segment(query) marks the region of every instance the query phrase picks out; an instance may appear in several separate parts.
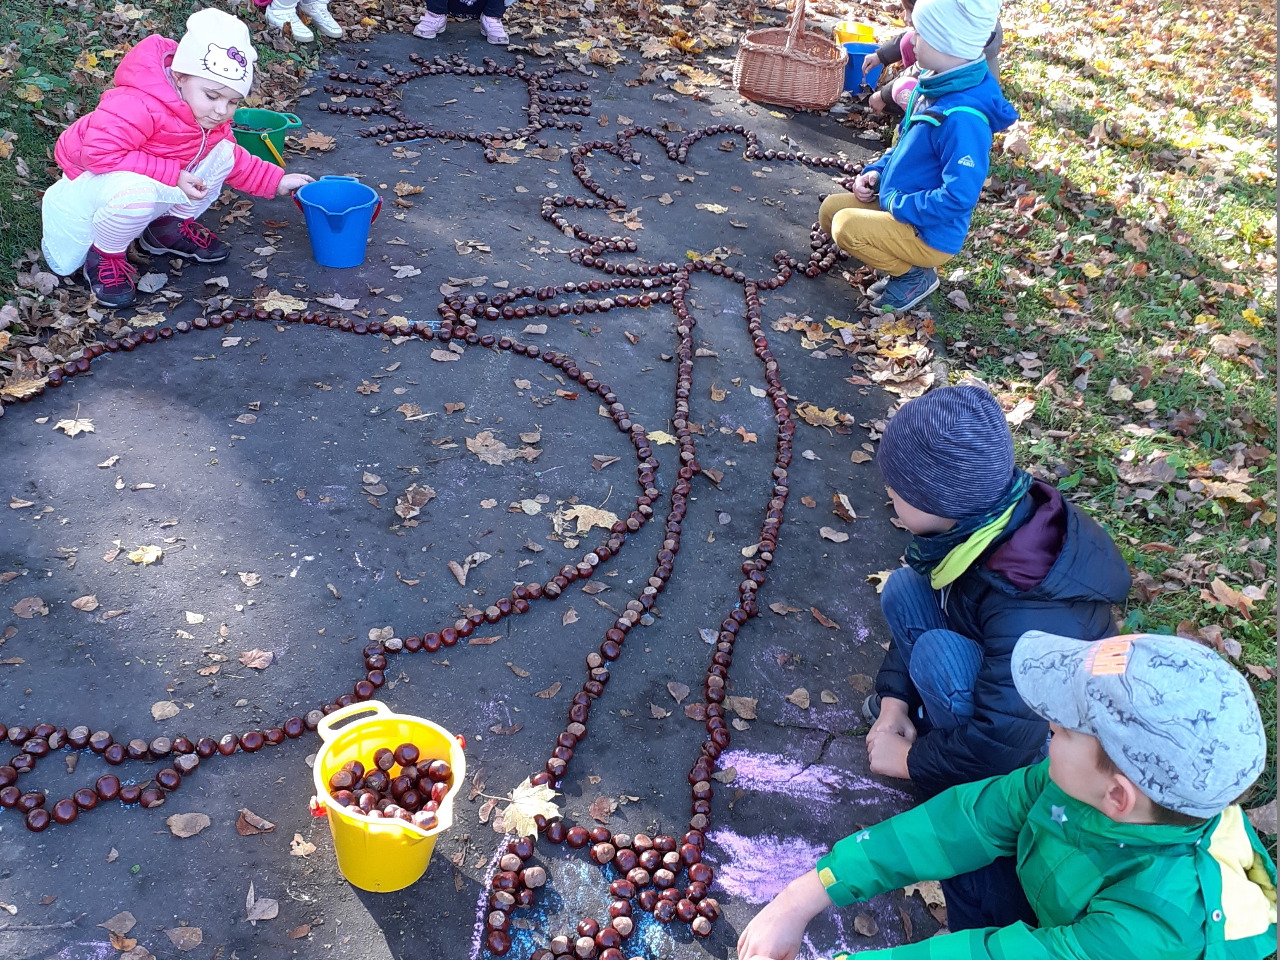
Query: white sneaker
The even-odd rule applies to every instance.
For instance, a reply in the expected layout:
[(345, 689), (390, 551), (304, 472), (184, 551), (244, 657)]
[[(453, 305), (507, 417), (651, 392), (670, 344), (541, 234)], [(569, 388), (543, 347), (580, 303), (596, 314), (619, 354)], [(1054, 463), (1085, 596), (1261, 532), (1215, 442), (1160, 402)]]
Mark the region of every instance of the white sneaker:
[(481, 16), (480, 23), (483, 34), (488, 42), (495, 45), (509, 45), (509, 38), (500, 19), (485, 16)]
[(314, 34), (299, 17), (296, 6), (282, 6), (274, 2), (265, 10), (265, 19), (270, 26), (282, 32), (285, 26), (288, 25), (293, 39), (299, 42), (311, 42), (315, 39)]
[(300, 0), (298, 10), (309, 18), (313, 27), (317, 28), (324, 36), (335, 39), (340, 38), (344, 35), (344, 29), (331, 14), (328, 9), (328, 0)]
[(874, 301), (879, 299), (883, 294), (884, 290), (891, 278), (888, 274), (873, 283), (866, 290), (867, 296)]
[(433, 39), (445, 31), (447, 23), (447, 15), (426, 12), (412, 31), (414, 36), (425, 39)]

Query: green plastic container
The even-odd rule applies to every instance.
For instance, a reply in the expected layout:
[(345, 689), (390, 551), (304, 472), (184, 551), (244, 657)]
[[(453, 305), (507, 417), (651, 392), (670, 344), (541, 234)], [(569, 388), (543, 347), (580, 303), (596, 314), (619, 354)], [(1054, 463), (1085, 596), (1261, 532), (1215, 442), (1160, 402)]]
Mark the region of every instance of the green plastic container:
[(242, 108), (236, 110), (233, 119), (233, 132), (238, 144), (255, 156), (284, 168), (285, 164), (283, 155), (285, 134), (290, 130), (301, 126), (301, 120), (295, 115), (260, 109)]

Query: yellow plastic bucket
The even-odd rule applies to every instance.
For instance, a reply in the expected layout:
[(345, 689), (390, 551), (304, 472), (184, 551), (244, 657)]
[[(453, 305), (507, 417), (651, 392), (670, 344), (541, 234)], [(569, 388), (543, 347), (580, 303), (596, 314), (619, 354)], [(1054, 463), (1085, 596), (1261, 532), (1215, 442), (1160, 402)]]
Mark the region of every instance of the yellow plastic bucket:
[[(403, 889), (418, 881), (427, 869), (438, 835), (452, 826), (454, 800), (465, 779), (466, 761), (460, 740), (441, 727), (418, 717), (393, 713), (383, 702), (371, 700), (344, 707), (323, 718), (317, 729), (324, 743), (312, 767), (317, 799), (326, 809), (340, 871), (353, 886), (373, 892), (389, 892)], [(329, 778), (348, 761), (359, 760), (370, 768), (375, 750), (384, 747), (392, 749), (405, 742), (416, 744), (423, 759), (447, 759), (453, 770), (453, 784), (437, 810), (438, 826), (428, 831), (396, 818), (374, 820), (350, 811), (331, 799), (328, 788)], [(336, 730), (337, 723), (366, 714), (373, 714)], [(400, 768), (394, 767), (391, 776), (396, 776)]]
[(842, 45), (846, 43), (874, 43), (874, 29), (872, 25), (850, 21), (843, 21), (836, 24), (833, 29), (833, 33), (836, 43)]

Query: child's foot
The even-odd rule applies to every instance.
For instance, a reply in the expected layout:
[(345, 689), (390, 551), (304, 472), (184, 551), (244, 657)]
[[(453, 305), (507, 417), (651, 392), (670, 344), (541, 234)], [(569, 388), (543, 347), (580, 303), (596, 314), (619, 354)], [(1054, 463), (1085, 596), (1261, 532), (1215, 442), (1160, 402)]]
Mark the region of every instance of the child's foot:
[(172, 216), (163, 216), (150, 223), (139, 239), (141, 246), (152, 254), (171, 255), (207, 264), (218, 263), (226, 260), (230, 253), (230, 247), (202, 225), (193, 219), (182, 220)]
[(940, 282), (935, 270), (931, 268), (913, 267), (907, 272), (897, 277), (891, 278), (884, 290), (880, 300), (872, 309), (878, 313), (894, 313), (907, 311), (929, 297), (938, 287)]
[(282, 7), (273, 2), (265, 11), (265, 19), (270, 26), (282, 32), (285, 26), (288, 25), (293, 39), (299, 42), (310, 42), (314, 40), (314, 34), (299, 17), (296, 6)]
[(481, 15), (480, 23), (483, 34), (488, 42), (495, 45), (507, 45), (510, 41), (501, 19)]
[(886, 275), (870, 285), (866, 290), (867, 295), (874, 302), (878, 301), (883, 294), (884, 290), (892, 276)]
[(881, 708), (880, 697), (877, 693), (872, 693), (865, 698), (862, 708), (862, 715), (867, 722), (874, 723), (879, 717)]
[(444, 32), (447, 22), (447, 15), (426, 12), (412, 31), (414, 36), (425, 39), (433, 39)]
[(136, 269), (128, 261), (125, 253), (106, 254), (94, 246), (90, 246), (82, 272), (99, 304), (112, 308), (127, 307), (134, 303), (136, 296)]
[(328, 9), (328, 0), (302, 0), (298, 5), (298, 10), (309, 18), (313, 27), (318, 29), (325, 36), (331, 38), (341, 38), (344, 34), (344, 29), (331, 14)]

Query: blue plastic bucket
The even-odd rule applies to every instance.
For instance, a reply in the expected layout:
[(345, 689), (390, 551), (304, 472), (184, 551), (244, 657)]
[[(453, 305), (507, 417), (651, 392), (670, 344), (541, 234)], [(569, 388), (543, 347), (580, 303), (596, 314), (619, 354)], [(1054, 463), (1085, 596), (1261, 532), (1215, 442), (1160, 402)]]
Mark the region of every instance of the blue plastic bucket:
[(319, 265), (336, 268), (346, 268), (360, 265), (365, 258), (370, 227), (380, 213), (382, 198), (371, 188), (353, 177), (328, 175), (305, 185), (294, 192), (294, 200), (305, 217), (314, 258)]
[(844, 85), (844, 90), (855, 93), (862, 89), (864, 83), (873, 89), (877, 86), (883, 66), (877, 65), (871, 70), (864, 80), (862, 69), (865, 56), (877, 53), (878, 47), (875, 43), (850, 42), (842, 45), (848, 54), (848, 60), (845, 72)]

